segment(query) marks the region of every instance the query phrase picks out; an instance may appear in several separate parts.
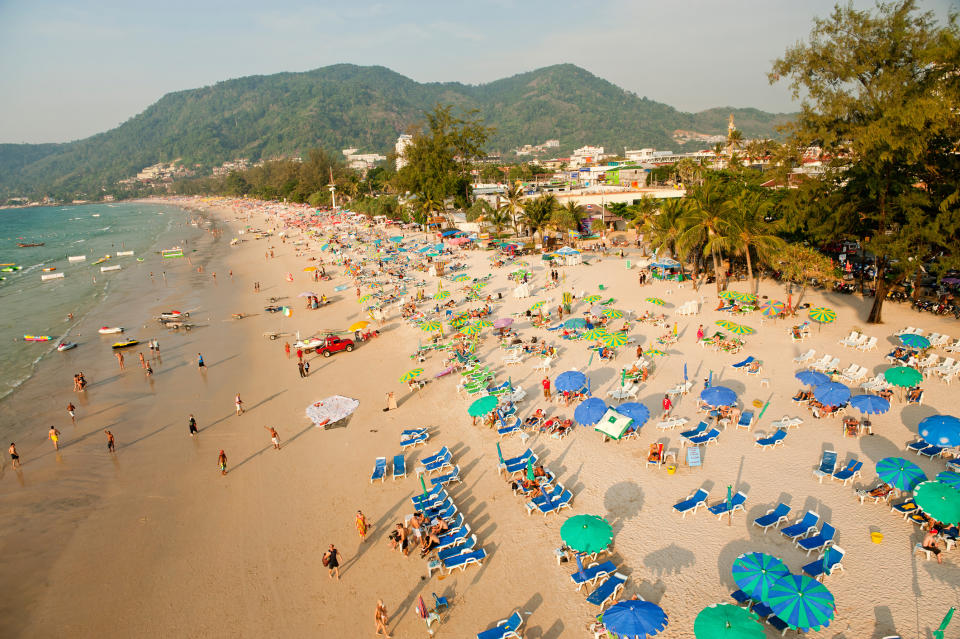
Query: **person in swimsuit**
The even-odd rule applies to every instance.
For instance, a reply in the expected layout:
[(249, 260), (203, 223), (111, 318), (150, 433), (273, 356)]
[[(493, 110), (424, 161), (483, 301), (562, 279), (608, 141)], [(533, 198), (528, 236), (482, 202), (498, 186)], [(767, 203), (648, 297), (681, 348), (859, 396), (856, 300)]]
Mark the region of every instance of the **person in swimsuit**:
[(938, 540), (939, 530), (932, 525), (928, 530), (922, 542), (922, 548), (934, 554), (937, 560), (937, 562), (942, 564), (942, 559), (940, 555), (942, 551), (938, 546)]
[(225, 454), (224, 450), (220, 450), (218, 458), (218, 465), (220, 469), (222, 475), (227, 475), (227, 458)]
[(324, 555), (330, 578), (333, 579), (335, 576), (338, 581), (340, 580), (339, 567), (340, 559), (342, 558), (339, 552), (332, 543), (330, 545), (328, 550)]
[(386, 639), (391, 639), (387, 631), (388, 619), (387, 612), (382, 600), (378, 598), (375, 614), (376, 635), (378, 635), (382, 632), (385, 638)]
[(269, 433), (271, 437), (271, 442), (275, 450), (280, 450), (280, 443), (279, 436), (276, 430), (271, 426), (263, 426)]
[(19, 455), (14, 442), (11, 442), (10, 446), (8, 450), (11, 458), (12, 468), (19, 468), (20, 464)]
[(107, 436), (107, 444), (108, 452), (115, 453), (115, 438), (110, 430), (103, 430)]
[(244, 411), (243, 407), (243, 403), (240, 397), (239, 392), (235, 398), (235, 402), (236, 414), (237, 416), (241, 415)]
[(75, 414), (76, 407), (71, 403), (68, 403), (67, 409), (68, 413), (71, 418), (73, 424), (76, 425), (76, 421)]
[(59, 450), (59, 443), (60, 433), (55, 426), (51, 426), (48, 432), (49, 437), (53, 443), (55, 450)]
[(362, 512), (358, 509), (355, 522), (357, 530), (361, 540), (361, 542), (365, 542), (366, 535), (369, 527), (369, 525)]
[(198, 434), (197, 423), (193, 415), (190, 414), (188, 423), (189, 431), (191, 436)]
[(202, 354), (201, 353), (197, 353), (197, 361), (198, 369), (206, 369)]

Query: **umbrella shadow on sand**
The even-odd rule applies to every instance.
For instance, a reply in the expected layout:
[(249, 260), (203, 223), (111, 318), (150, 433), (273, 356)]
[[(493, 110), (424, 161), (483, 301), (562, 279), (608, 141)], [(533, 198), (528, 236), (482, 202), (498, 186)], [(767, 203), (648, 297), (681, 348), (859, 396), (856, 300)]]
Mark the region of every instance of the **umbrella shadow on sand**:
[(694, 553), (687, 549), (680, 547), (675, 543), (671, 544), (647, 554), (643, 559), (643, 563), (650, 573), (658, 578), (681, 573), (683, 569), (695, 565), (696, 559)]
[(606, 510), (615, 536), (622, 530), (625, 521), (635, 518), (641, 512), (644, 502), (644, 493), (642, 488), (636, 483), (632, 481), (623, 481), (612, 485), (607, 490), (604, 497), (604, 506)]

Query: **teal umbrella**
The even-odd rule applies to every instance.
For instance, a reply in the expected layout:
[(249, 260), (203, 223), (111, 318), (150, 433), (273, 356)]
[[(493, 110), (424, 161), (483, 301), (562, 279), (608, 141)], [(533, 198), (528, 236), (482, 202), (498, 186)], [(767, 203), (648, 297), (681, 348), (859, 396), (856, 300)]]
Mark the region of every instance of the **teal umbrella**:
[(918, 485), (914, 490), (914, 499), (918, 507), (935, 520), (948, 524), (955, 524), (960, 523), (960, 492), (953, 487), (937, 481), (926, 481)]
[(569, 547), (578, 552), (589, 553), (595, 553), (607, 548), (612, 540), (612, 525), (601, 516), (585, 514), (573, 516), (566, 520), (561, 528), (561, 538)]
[(814, 579), (805, 575), (795, 575), (791, 574), (781, 579), (772, 586), (769, 596), (764, 602), (773, 609), (775, 614), (790, 627), (805, 631), (811, 629), (818, 630), (829, 625), (835, 614), (835, 603), (833, 595), (825, 586)]
[(502, 462), (503, 464), (504, 460), (500, 444), (498, 441), (496, 445), (498, 456), (498, 458), (501, 464)]
[(425, 498), (428, 496), (428, 492), (426, 488), (424, 478), (422, 474), (421, 473), (420, 478), (421, 486), (423, 491), (423, 495)]
[(944, 639), (945, 635), (944, 634), (946, 629), (950, 623), (955, 610), (952, 606), (946, 614), (940, 625), (938, 629), (933, 632), (934, 639)]
[(529, 481), (534, 481), (535, 479), (534, 471), (533, 466), (533, 456), (527, 458), (527, 463), (526, 476)]
[(884, 373), (884, 377), (887, 382), (895, 386), (908, 388), (918, 385), (923, 379), (922, 374), (917, 370), (913, 368), (905, 366), (900, 366), (887, 369)]
[(750, 598), (756, 600), (765, 600), (773, 584), (791, 573), (785, 563), (777, 557), (761, 552), (754, 552), (740, 555), (733, 563), (732, 570), (734, 581), (741, 590)]
[(486, 396), (478, 399), (472, 403), (468, 409), (468, 415), (472, 417), (481, 417), (486, 415), (493, 411), (498, 406), (498, 399), (494, 396)]
[(702, 610), (697, 616), (694, 623), (694, 632), (697, 639), (763, 639), (766, 634), (757, 614), (749, 609), (729, 604), (713, 604)]

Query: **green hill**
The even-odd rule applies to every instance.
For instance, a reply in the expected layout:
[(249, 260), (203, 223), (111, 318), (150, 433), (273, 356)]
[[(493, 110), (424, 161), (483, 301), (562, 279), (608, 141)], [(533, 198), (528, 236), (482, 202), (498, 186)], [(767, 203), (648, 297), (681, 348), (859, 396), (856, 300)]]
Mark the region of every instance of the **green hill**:
[(0, 145), (0, 195), (95, 193), (151, 164), (180, 158), (185, 165), (203, 170), (240, 156), (253, 160), (282, 155), (298, 155), (318, 146), (336, 153), (347, 147), (383, 152), (391, 150), (398, 135), (417, 123), (436, 103), (450, 103), (465, 109), (477, 108), (488, 125), (496, 127), (488, 148), (505, 152), (522, 145), (559, 138), (562, 152), (587, 144), (603, 145), (614, 153), (626, 146), (679, 150), (671, 135), (676, 128), (717, 135), (726, 131), (726, 117), (732, 112), (745, 136), (775, 136), (774, 127), (789, 117), (750, 109), (714, 109), (693, 115), (636, 95), (571, 64), (552, 66), (481, 85), (453, 83), (418, 83), (383, 67), (363, 67), (343, 63), (306, 72), (244, 77), (207, 87), (171, 93), (113, 130), (71, 143), (35, 145)]

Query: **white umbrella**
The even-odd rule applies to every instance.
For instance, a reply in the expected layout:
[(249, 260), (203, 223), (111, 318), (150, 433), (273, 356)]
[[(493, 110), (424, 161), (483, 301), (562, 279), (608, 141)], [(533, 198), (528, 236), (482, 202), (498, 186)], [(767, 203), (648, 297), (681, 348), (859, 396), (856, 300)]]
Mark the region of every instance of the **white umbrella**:
[(343, 419), (353, 413), (359, 405), (359, 401), (354, 399), (338, 395), (334, 395), (310, 405), (306, 409), (306, 415), (318, 427), (323, 427)]

